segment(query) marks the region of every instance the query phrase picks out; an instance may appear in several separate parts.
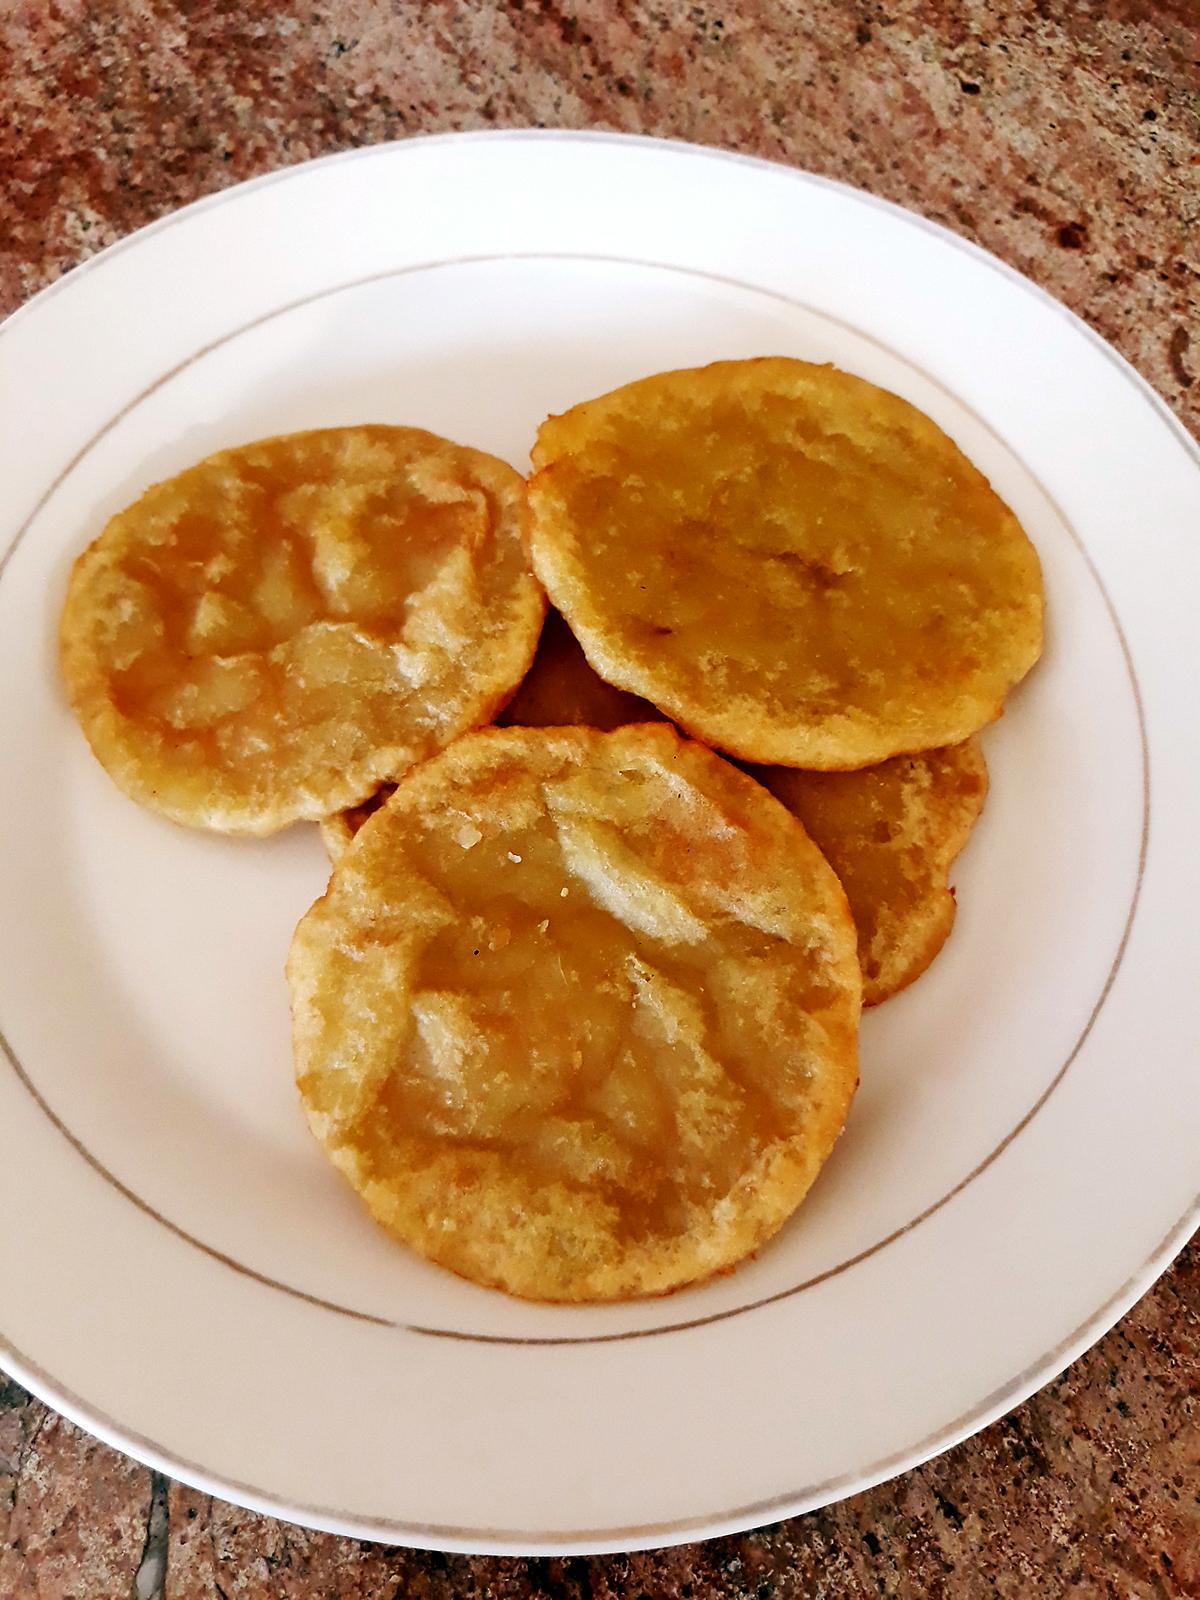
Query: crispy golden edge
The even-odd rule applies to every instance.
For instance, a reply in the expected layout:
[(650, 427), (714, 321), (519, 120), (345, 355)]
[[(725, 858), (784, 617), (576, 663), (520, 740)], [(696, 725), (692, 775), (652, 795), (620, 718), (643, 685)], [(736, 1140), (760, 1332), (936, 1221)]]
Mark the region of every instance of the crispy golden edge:
[[(857, 1025), (862, 993), (855, 927), (842, 885), (796, 818), (761, 785), (705, 747), (683, 738), (667, 724), (632, 725), (606, 734), (578, 727), (535, 730), (490, 728), (473, 732), (404, 777), (380, 813), (397, 820), (408, 810), (440, 807), (443, 795), (473, 777), (478, 761), (541, 750), (557, 759), (584, 756), (596, 740), (618, 741), (622, 753), (674, 757), (707, 781), (753, 807), (771, 846), (804, 852), (825, 886), (821, 915), (836, 926), (842, 947), (831, 977), (845, 993), (844, 1016), (824, 1022), (831, 1054), (829, 1080), (805, 1127), (803, 1140), (778, 1141), (767, 1148), (730, 1193), (723, 1220), (706, 1240), (687, 1240), (694, 1259), (681, 1263), (679, 1240), (631, 1247), (621, 1274), (568, 1274), (559, 1282), (547, 1282), (545, 1261), (537, 1261), (532, 1277), (511, 1262), (512, 1242), (494, 1239), (482, 1226), (477, 1196), (460, 1191), (443, 1163), (442, 1179), (449, 1185), (456, 1245), (467, 1243), (465, 1262), (443, 1260), (445, 1232), (425, 1213), (398, 1205), (392, 1187), (371, 1181), (360, 1154), (309, 1103), (303, 1087), (307, 1076), (323, 1068), (310, 1059), (310, 1043), (319, 1036), (318, 998), (324, 951), (338, 939), (337, 897), (344, 872), (357, 870), (372, 847), (376, 829), (362, 828), (335, 864), (327, 890), (297, 925), (286, 965), (292, 1001), (294, 1058), (302, 1102), (313, 1133), (359, 1193), (374, 1218), (397, 1239), (458, 1274), (522, 1298), (559, 1304), (659, 1296), (729, 1270), (774, 1235), (803, 1200), (842, 1131), (858, 1083)], [(544, 1219), (523, 1217), (523, 1236), (536, 1244)]]
[[(86, 586), (93, 570), (107, 560), (106, 532), (130, 507), (125, 507), (73, 562), (59, 622), (59, 660), (68, 700), (96, 758), (127, 797), (177, 823), (236, 835), (265, 836), (302, 819), (320, 822), (369, 799), (381, 783), (405, 772), (427, 754), (408, 742), (378, 747), (360, 762), (342, 770), (319, 795), (307, 794), (282, 800), (273, 807), (174, 805), (147, 777), (137, 753), (130, 750), (123, 719), (113, 703), (108, 676), (89, 645), (90, 615)], [(480, 689), (478, 699), (444, 734), (443, 744), (477, 727), (491, 723), (530, 667), (547, 604), (544, 592), (532, 573), (514, 598), (519, 614), (493, 654), (490, 689)], [(440, 453), (449, 448), (471, 460), (480, 477), (508, 495), (527, 552), (527, 498), (520, 474), (499, 459), (416, 428), (387, 428), (388, 432), (406, 434), (414, 443)], [(276, 437), (291, 438), (336, 430), (315, 429)]]
[[(693, 738), (746, 762), (831, 771), (854, 771), (896, 756), (958, 743), (1000, 717), (1006, 697), (1034, 666), (1042, 651), (1044, 604), (1040, 560), (1014, 516), (1012, 522), (1028, 546), (1033, 584), (1029, 595), (1025, 647), (1013, 655), (1008, 689), (993, 696), (964, 697), (958, 716), (943, 715), (912, 737), (884, 739), (858, 719), (842, 714), (802, 728), (774, 726), (748, 698), (700, 708), (672, 684), (669, 671), (635, 658), (616, 642), (603, 610), (593, 599), (586, 573), (558, 530), (554, 491), (556, 470), (589, 442), (590, 413), (616, 396), (644, 387), (647, 391), (679, 377), (732, 375), (734, 379), (804, 367), (816, 371), (816, 365), (781, 357), (759, 357), (652, 375), (546, 419), (531, 453), (534, 470), (527, 483), (532, 517), (528, 534), (532, 564), (554, 607), (563, 613), (597, 675), (613, 686), (650, 701)], [(947, 449), (965, 461), (961, 451), (926, 415), (893, 394), (830, 365), (819, 369), (840, 386), (884, 395), (910, 417), (911, 425), (939, 452)]]
[[(873, 937), (860, 936), (864, 1007), (877, 1006), (912, 984), (926, 971), (948, 940), (956, 917), (956, 898), (949, 884), (949, 873), (983, 810), (989, 787), (988, 769), (980, 741), (974, 736), (958, 745), (917, 755), (911, 759), (942, 762), (960, 784), (951, 793), (936, 790), (927, 807), (936, 818), (935, 845), (928, 837), (922, 844), (921, 866), (927, 882), (923, 901), (910, 915), (877, 924)], [(756, 769), (755, 775), (804, 825), (807, 817), (802, 794), (805, 780), (814, 775), (783, 768)], [(815, 841), (838, 873), (842, 852), (831, 841)]]
[(357, 808), (351, 808), (319, 821), (318, 825), (322, 843), (331, 862), (335, 863), (349, 846), (362, 823), (355, 824), (351, 819), (351, 811)]
[(938, 851), (929, 853), (931, 883), (929, 894), (929, 919), (919, 940), (920, 928), (911, 926), (907, 942), (884, 941), (881, 930), (871, 948), (879, 967), (878, 977), (864, 983), (864, 1005), (876, 1006), (905, 988), (922, 976), (940, 952), (953, 929), (958, 905), (948, 877), (955, 860), (963, 849), (985, 805), (989, 786), (989, 775), (981, 744), (973, 737), (955, 748), (961, 773), (975, 777), (979, 787), (961, 796), (958, 805), (941, 808), (944, 830)]
[[(402, 1204), (391, 1186), (372, 1180), (366, 1163), (349, 1144), (327, 1151), (333, 1163), (356, 1190), (372, 1218), (394, 1239), (463, 1280), (528, 1301), (549, 1305), (592, 1304), (660, 1298), (730, 1273), (778, 1234), (806, 1197), (845, 1123), (849, 1100), (844, 1113), (826, 1116), (817, 1130), (826, 1154), (817, 1155), (776, 1144), (764, 1151), (725, 1198), (728, 1216), (705, 1237), (629, 1248), (621, 1272), (553, 1273), (548, 1257), (556, 1231), (552, 1224), (523, 1208), (524, 1195), (512, 1191), (512, 1209), (521, 1208), (521, 1241), (534, 1259), (523, 1267), (513, 1263), (511, 1243), (497, 1243), (485, 1226), (480, 1202), (460, 1195), (462, 1168), (451, 1159), (443, 1158), (426, 1167), (424, 1192), (437, 1204), (448, 1191), (456, 1201), (448, 1209), (460, 1253), (455, 1260), (444, 1259), (439, 1231), (413, 1207)], [(489, 1180), (500, 1188), (504, 1175), (493, 1170)]]

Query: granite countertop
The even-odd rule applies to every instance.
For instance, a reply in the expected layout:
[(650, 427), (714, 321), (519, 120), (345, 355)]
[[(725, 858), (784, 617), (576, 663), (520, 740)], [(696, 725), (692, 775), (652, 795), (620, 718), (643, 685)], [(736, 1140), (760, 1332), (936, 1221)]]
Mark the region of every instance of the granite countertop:
[[(667, 1), (313, 0), (244, 7), (227, 0), (11, 0), (0, 12), (0, 314), (102, 246), (187, 201), (249, 176), (329, 151), (434, 130), (513, 125), (613, 128), (692, 139), (763, 155), (829, 174), (911, 207), (994, 251), (1067, 303), (1124, 352), (1193, 431), (1200, 432), (1200, 11), (1195, 0), (757, 0), (735, 8)], [(0, 1378), (0, 1595), (6, 1600), (241, 1600), (394, 1600), (398, 1597), (807, 1596), (1200, 1596), (1200, 1249), (1195, 1241), (1153, 1291), (1093, 1350), (1025, 1406), (928, 1466), (838, 1506), (746, 1535), (646, 1555), (564, 1560), (458, 1558), (373, 1546), (298, 1530), (175, 1485), (105, 1448)]]

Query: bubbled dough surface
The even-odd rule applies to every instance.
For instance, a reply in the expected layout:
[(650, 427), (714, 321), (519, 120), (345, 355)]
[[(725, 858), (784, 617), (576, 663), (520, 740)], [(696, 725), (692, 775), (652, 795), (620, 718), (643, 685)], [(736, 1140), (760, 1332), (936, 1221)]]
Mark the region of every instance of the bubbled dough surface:
[(364, 799), (384, 777), (397, 776), (467, 729), (489, 720), (519, 681), (532, 655), (545, 604), (523, 551), (525, 491), (519, 475), (499, 460), (414, 429), (364, 426), (287, 435), (222, 452), (150, 490), (111, 521), (75, 565), (61, 624), (61, 654), (69, 696), (97, 757), (126, 793), (177, 821), (234, 832), (265, 833), (300, 818), (318, 818)]
[(1042, 585), (1037, 555), (1014, 516), (947, 436), (907, 401), (833, 368), (777, 357), (655, 375), (581, 405), (542, 424), (533, 454), (531, 547), (536, 571), (602, 677), (653, 702), (694, 735), (746, 760), (820, 769), (851, 769), (961, 740), (999, 715), (1005, 694), (1035, 662), (1042, 644)]
[(917, 755), (897, 757), (872, 768), (850, 773), (817, 773), (781, 768), (757, 768), (755, 775), (799, 818), (843, 883), (858, 930), (864, 1003), (874, 1006), (919, 978), (938, 953), (953, 927), (956, 903), (948, 884), (948, 872), (981, 811), (987, 794), (987, 767), (977, 738), (957, 745)]
[(860, 984), (853, 923), (835, 876), (792, 817), (750, 778), (663, 725), (601, 734), (580, 728), (476, 732), (409, 776), (336, 864), (328, 892), (299, 924), (289, 962), (298, 1084), (313, 1131), (386, 1229), (430, 1258), (473, 1280), (537, 1300), (599, 1300), (660, 1293), (729, 1267), (775, 1232), (803, 1197), (842, 1127), (854, 1089)]

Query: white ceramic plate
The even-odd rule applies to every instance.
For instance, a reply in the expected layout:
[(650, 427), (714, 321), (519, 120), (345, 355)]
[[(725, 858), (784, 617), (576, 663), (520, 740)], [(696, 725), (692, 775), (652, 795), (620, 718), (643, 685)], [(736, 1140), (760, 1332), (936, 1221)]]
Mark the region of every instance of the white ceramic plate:
[[(1160, 1272), (1195, 1223), (1200, 1149), (1196, 673), (1200, 488), (1195, 447), (1133, 371), (1062, 308), (989, 257), (900, 210), (798, 172), (690, 147), (606, 136), (514, 134), (417, 140), (308, 165), (214, 196), (105, 253), (35, 300), (0, 330), (0, 753), (0, 1027), (0, 1352), (15, 1376), (98, 1435), (178, 1477), (245, 1504), (334, 1531), (452, 1549), (543, 1552), (650, 1546), (765, 1522), (864, 1488), (956, 1442), (1031, 1392), (1104, 1331)], [(55, 627), (69, 561), (111, 513), (149, 484), (219, 447), (287, 429), (370, 420), (416, 423), (524, 464), (545, 413), (663, 367), (768, 352), (834, 361), (916, 401), (958, 440), (1022, 517), (1044, 560), (1049, 604), (1048, 652), (986, 742), (993, 793), (957, 874), (961, 917), (946, 952), (916, 988), (864, 1019), (862, 1089), (845, 1135), (812, 1197), (776, 1242), (730, 1277), (657, 1303), (574, 1310), (521, 1305), (430, 1268), (382, 1238), (305, 1132), (292, 1088), (282, 965), (291, 929), (327, 874), (313, 828), (252, 844), (183, 832), (139, 810), (111, 787), (67, 713), (56, 672)]]

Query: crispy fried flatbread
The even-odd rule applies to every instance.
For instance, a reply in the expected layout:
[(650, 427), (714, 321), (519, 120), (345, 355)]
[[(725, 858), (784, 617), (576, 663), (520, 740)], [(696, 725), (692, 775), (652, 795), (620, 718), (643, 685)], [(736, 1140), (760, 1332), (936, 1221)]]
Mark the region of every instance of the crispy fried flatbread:
[(957, 745), (912, 756), (896, 757), (875, 767), (852, 773), (814, 773), (776, 767), (754, 769), (757, 777), (799, 818), (841, 880), (857, 925), (865, 1004), (874, 1006), (913, 982), (930, 965), (951, 932), (957, 903), (947, 881), (950, 867), (982, 810), (987, 790), (987, 768), (978, 739), (972, 738)]
[(728, 1268), (772, 1235), (803, 1199), (843, 1124), (855, 1086), (860, 979), (853, 922), (837, 878), (792, 816), (745, 774), (663, 724), (600, 733), (580, 728), (478, 731), (410, 774), (336, 864), (328, 891), (298, 925), (289, 960), (297, 1082), (312, 1130), (380, 1223), (397, 1238), (464, 1277), (536, 1300), (597, 1301), (662, 1293)]
[(1016, 519), (976, 468), (929, 418), (902, 399), (833, 367), (768, 357), (662, 374), (620, 388), (543, 423), (533, 453), (531, 549), (537, 573), (603, 679), (649, 699), (696, 737), (745, 760), (824, 770), (859, 769), (895, 755), (958, 742), (999, 715), (1005, 695), (1036, 661), (1042, 638), (1042, 583), (1037, 555)]
[(61, 626), (61, 659), (70, 700), (98, 759), (128, 795), (179, 822), (237, 833), (265, 834), (300, 818), (320, 818), (369, 797), (377, 786), (493, 716), (528, 669), (545, 605), (524, 553), (525, 495), (520, 476), (499, 460), (414, 429), (364, 426), (292, 434), (221, 452), (148, 491), (110, 521), (73, 569)]

